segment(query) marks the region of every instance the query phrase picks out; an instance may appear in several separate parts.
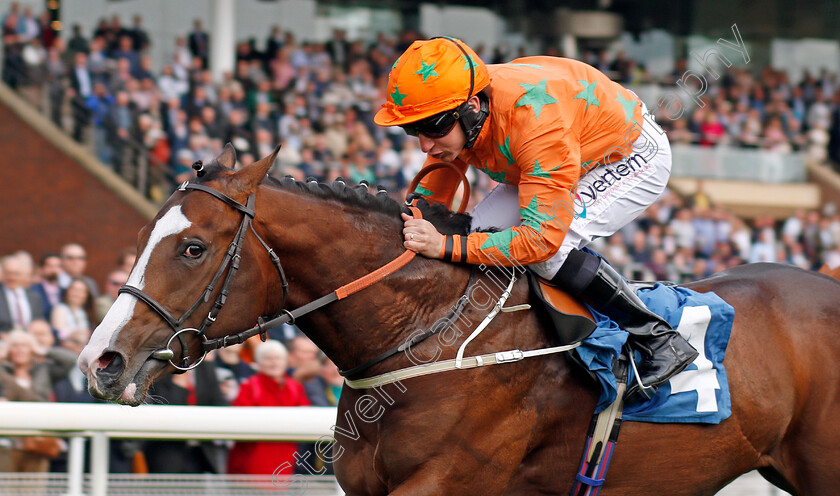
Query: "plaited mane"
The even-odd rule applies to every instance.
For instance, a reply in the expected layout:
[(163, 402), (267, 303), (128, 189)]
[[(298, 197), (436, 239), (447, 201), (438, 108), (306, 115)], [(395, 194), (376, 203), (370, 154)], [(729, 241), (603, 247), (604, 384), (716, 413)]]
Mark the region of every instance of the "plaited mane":
[[(409, 212), (405, 206), (391, 198), (383, 188), (375, 195), (369, 193), (367, 185), (351, 185), (340, 179), (327, 183), (319, 183), (313, 177), (303, 181), (296, 181), (290, 175), (281, 180), (268, 176), (263, 180), (263, 184), (282, 189), (298, 194), (313, 196), (317, 198), (359, 208), (369, 212), (382, 214), (399, 219), (401, 212)], [(471, 220), (470, 215), (453, 213), (441, 204), (430, 204), (424, 199), (420, 199), (417, 204), (424, 216), (428, 220), (443, 234), (468, 234)], [(202, 183), (225, 178), (235, 171), (223, 166), (215, 160), (204, 165), (203, 176), (195, 181)]]

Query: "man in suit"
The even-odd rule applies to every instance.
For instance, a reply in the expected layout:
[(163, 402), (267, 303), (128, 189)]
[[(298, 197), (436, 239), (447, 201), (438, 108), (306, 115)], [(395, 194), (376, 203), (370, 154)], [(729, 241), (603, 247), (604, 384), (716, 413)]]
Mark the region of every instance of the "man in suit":
[(42, 256), (39, 269), (41, 278), (40, 282), (32, 285), (31, 290), (40, 297), (44, 305), (44, 314), (49, 318), (53, 307), (60, 303), (63, 296), (63, 290), (59, 285), (59, 276), (62, 270), (61, 259), (57, 253), (48, 253)]
[(346, 31), (339, 29), (333, 29), (333, 35), (327, 42), (325, 48), (335, 66), (339, 67), (344, 71), (348, 71), (350, 59), (349, 56), (349, 45), (350, 45), (346, 39)]
[(112, 159), (112, 165), (114, 172), (121, 175), (125, 174), (125, 170), (129, 164), (131, 136), (134, 128), (135, 114), (135, 110), (130, 99), (130, 95), (128, 91), (118, 91), (115, 96), (115, 103), (110, 109), (106, 122), (106, 128), (108, 132), (108, 138), (110, 146), (113, 152)]
[(193, 31), (188, 36), (188, 46), (191, 53), (195, 57), (200, 57), (204, 67), (207, 67), (209, 48), (209, 38), (207, 33), (203, 29), (201, 20), (197, 19), (194, 20)]
[(142, 24), (142, 17), (136, 14), (133, 18), (133, 25), (129, 32), (133, 42), (133, 48), (137, 53), (144, 52), (150, 45), (150, 38)]
[(70, 97), (74, 123), (73, 130), (73, 138), (77, 141), (82, 141), (84, 130), (89, 121), (89, 112), (85, 102), (93, 93), (94, 78), (88, 66), (88, 55), (84, 52), (76, 52), (74, 59), (74, 64), (69, 73), (70, 88), (67, 95)]
[(274, 25), (269, 36), (266, 41), (265, 60), (266, 64), (271, 60), (278, 57), (278, 51), (283, 48), (284, 44), (282, 31), (278, 25)]
[(88, 286), (92, 297), (95, 298), (99, 296), (98, 286), (92, 278), (84, 274), (86, 267), (86, 251), (82, 246), (76, 243), (70, 243), (62, 246), (60, 253), (62, 267), (62, 271), (58, 280), (61, 288), (66, 289), (72, 282), (73, 278), (78, 278), (83, 279)]
[(18, 254), (3, 257), (0, 261), (0, 266), (2, 266), (3, 280), (0, 286), (0, 333), (16, 328), (25, 329), (32, 320), (45, 318), (43, 307), (43, 303), (38, 295), (28, 288), (32, 278), (32, 269), (27, 259)]

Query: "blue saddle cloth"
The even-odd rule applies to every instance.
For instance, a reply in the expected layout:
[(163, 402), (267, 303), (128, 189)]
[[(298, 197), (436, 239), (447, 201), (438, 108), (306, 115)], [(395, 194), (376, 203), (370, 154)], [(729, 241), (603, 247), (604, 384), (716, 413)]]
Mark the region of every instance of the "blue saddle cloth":
[[(698, 358), (682, 372), (659, 387), (652, 399), (625, 404), (623, 418), (627, 420), (667, 423), (702, 423), (717, 424), (731, 415), (731, 403), (726, 372), (723, 363), (734, 316), (734, 309), (714, 293), (700, 293), (684, 288), (656, 284), (653, 288), (641, 290), (637, 293), (650, 310), (661, 316), (700, 352)], [(618, 356), (629, 335), (610, 319), (590, 308), (596, 320), (597, 328), (575, 351), (583, 362), (596, 376), (601, 386), (601, 393), (596, 413), (600, 412), (616, 399), (617, 383), (612, 370), (613, 358)], [(629, 381), (634, 380), (631, 368)]]

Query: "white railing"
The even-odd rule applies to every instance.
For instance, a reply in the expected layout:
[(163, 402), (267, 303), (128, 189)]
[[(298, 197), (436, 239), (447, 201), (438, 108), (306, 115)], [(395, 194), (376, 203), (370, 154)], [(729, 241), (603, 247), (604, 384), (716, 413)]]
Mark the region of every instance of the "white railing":
[(85, 436), (93, 432), (104, 432), (108, 437), (123, 438), (221, 439), (260, 440), (314, 441), (323, 436), (330, 435), (337, 416), (336, 408), (310, 407), (226, 407), (150, 405), (132, 407), (110, 404), (48, 403), (6, 402), (0, 404), (0, 433), (7, 434), (14, 431), (20, 434), (53, 431), (60, 433), (82, 432)]
[[(186, 493), (215, 494), (277, 494), (278, 488), (272, 485), (271, 476), (191, 475), (168, 476), (159, 474), (108, 475), (109, 438), (234, 440), (315, 441), (330, 434), (336, 419), (336, 408), (304, 407), (216, 407), (145, 405), (136, 408), (107, 404), (2, 402), (0, 406), (0, 435), (49, 435), (69, 438), (68, 471), (66, 477), (53, 474), (1, 474), (0, 483), (4, 494), (63, 494), (69, 496), (103, 496), (117, 494), (141, 494), (129, 491), (127, 485), (146, 489), (167, 486), (166, 490), (157, 490), (156, 494), (186, 494), (173, 491), (173, 484), (189, 488)], [(334, 496), (342, 494), (333, 477), (297, 477), (300, 487), (285, 487), (285, 494), (305, 494)], [(84, 473), (85, 437), (91, 438), (91, 474), (86, 478)], [(53, 487), (62, 483), (67, 490), (61, 492), (49, 492), (46, 486)]]
[[(144, 405), (136, 408), (107, 404), (1, 402), (0, 407), (0, 436), (37, 435), (51, 435), (69, 438), (68, 474), (0, 474), (0, 492), (5, 495), (41, 494), (71, 496), (138, 495), (142, 494), (193, 495), (273, 495), (281, 492), (272, 482), (271, 476), (242, 476), (222, 474), (108, 474), (109, 438), (164, 439), (206, 439), (312, 441), (331, 435), (337, 413), (335, 408), (309, 407), (215, 407)], [(334, 496), (343, 494), (332, 476), (296, 477), (296, 485), (284, 487), (283, 495)], [(736, 480), (717, 496), (771, 496), (783, 494), (752, 472)], [(84, 474), (85, 437), (91, 438), (91, 475)]]

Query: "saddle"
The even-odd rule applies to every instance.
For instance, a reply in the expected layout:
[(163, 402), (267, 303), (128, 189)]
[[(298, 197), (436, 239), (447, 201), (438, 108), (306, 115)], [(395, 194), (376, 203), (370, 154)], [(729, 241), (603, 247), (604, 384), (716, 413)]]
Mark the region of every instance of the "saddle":
[[(567, 345), (586, 339), (597, 327), (589, 310), (581, 301), (531, 271), (527, 271), (531, 292), (539, 299), (550, 316), (561, 345)], [(678, 285), (674, 282), (670, 281), (627, 281), (634, 291), (642, 289), (651, 289), (657, 284), (672, 287)]]
[(597, 327), (590, 311), (584, 304), (572, 296), (531, 271), (527, 271), (531, 292), (542, 302), (552, 321), (557, 336), (562, 346), (578, 342), (587, 338)]

